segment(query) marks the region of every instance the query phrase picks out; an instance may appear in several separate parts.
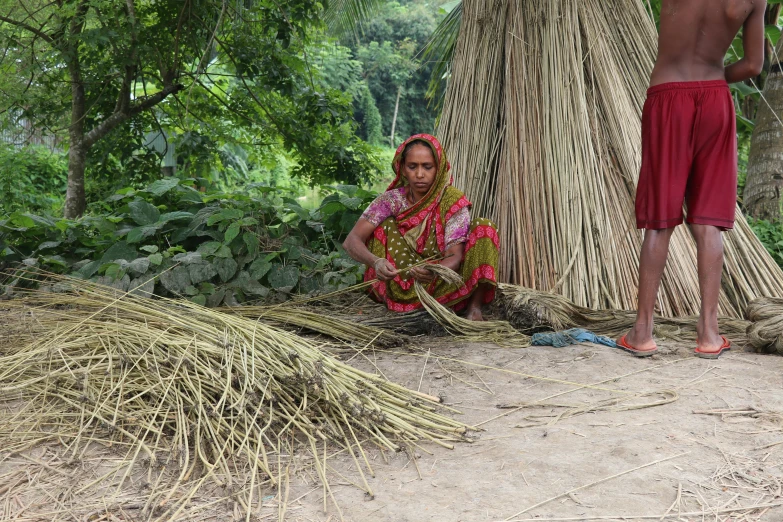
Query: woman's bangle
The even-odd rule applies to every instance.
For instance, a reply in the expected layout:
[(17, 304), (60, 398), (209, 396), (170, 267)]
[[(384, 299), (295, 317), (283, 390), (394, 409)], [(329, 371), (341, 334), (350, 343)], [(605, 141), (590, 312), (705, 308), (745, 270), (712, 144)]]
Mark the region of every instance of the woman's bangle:
[(377, 273), (378, 267), (378, 263), (382, 261), (385, 261), (385, 259), (379, 257), (374, 263), (374, 268), (376, 271)]

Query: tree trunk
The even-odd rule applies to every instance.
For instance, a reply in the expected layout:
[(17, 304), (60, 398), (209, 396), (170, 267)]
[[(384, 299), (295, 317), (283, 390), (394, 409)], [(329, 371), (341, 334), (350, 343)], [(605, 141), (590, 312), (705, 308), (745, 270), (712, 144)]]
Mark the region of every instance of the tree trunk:
[(64, 206), (64, 218), (73, 219), (80, 217), (84, 212), (86, 208), (85, 179), (86, 151), (82, 145), (74, 146), (72, 140), (69, 155), (67, 188)]
[(398, 116), (398, 112), (399, 106), (402, 90), (402, 86), (399, 85), (396, 100), (395, 109), (392, 122), (391, 129), (390, 139), (391, 147), (394, 148), (395, 146), (395, 139), (394, 141), (396, 126), (396, 121)]
[[(762, 100), (757, 113), (756, 124), (751, 141), (748, 163), (746, 183), (743, 196), (743, 201), (746, 212), (755, 218), (777, 221), (781, 220), (781, 190), (783, 190), (783, 128), (779, 115), (783, 114), (783, 74), (780, 64), (773, 64), (767, 78)], [(778, 54), (783, 50), (783, 45), (778, 45)]]
[(86, 208), (85, 181), (85, 173), (87, 150), (84, 133), (86, 109), (85, 91), (82, 79), (80, 65), (77, 58), (72, 57), (68, 67), (71, 78), (72, 104), (71, 115), (71, 124), (69, 128), (70, 145), (69, 154), (67, 188), (64, 206), (64, 217), (70, 219), (78, 218), (83, 214)]

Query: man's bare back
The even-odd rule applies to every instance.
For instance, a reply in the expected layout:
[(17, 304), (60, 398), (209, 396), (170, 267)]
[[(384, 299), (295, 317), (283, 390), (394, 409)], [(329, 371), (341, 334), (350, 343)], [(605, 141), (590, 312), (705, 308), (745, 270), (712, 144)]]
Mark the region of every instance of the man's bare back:
[[(660, 23), (658, 58), (651, 77), (651, 86), (669, 82), (725, 80), (731, 83), (747, 79), (759, 74), (764, 61), (764, 19), (766, 0), (662, 0)], [(724, 68), (724, 57), (737, 33), (743, 28), (745, 57), (738, 62)]]

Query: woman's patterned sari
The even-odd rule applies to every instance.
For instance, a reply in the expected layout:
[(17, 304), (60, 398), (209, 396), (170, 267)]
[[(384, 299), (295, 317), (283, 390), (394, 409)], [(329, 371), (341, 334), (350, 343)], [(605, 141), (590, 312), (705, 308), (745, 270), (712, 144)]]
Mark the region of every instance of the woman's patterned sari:
[[(438, 164), (435, 181), (426, 196), (416, 203), (399, 210), (379, 224), (366, 244), (375, 256), (387, 258), (401, 273), (393, 281), (377, 282), (371, 288), (372, 296), (393, 311), (408, 312), (422, 307), (414, 291), (414, 280), (404, 270), (424, 259), (443, 254), (455, 242), (465, 242), (465, 249), (460, 271), (466, 286), (459, 288), (437, 279), (427, 287), (428, 292), (444, 305), (458, 309), (464, 307), (468, 299), (481, 283), (490, 285), (484, 299), (486, 304), (494, 300), (499, 254), (499, 239), (496, 226), (489, 220), (481, 218), (466, 222), (462, 232), (454, 225), (459, 216), (466, 217), (471, 204), (462, 192), (451, 186), (450, 166), (438, 140), (431, 135), (419, 134), (411, 137), (397, 149), (393, 163), (396, 178), (387, 189), (387, 195), (404, 196), (407, 182), (402, 175), (402, 154), (406, 146), (414, 141), (419, 141), (431, 147)], [(365, 282), (377, 277), (374, 268), (369, 267), (365, 274)], [(369, 213), (383, 195), (368, 208)], [(451, 243), (447, 244), (447, 228), (449, 236)]]

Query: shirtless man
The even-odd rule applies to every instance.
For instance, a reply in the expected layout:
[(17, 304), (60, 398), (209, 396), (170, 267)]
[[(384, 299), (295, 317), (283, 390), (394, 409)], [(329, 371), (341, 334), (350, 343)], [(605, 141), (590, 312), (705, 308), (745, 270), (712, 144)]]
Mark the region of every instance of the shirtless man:
[[(630, 332), (618, 340), (618, 346), (638, 356), (651, 356), (657, 348), (652, 337), (654, 306), (667, 258), (670, 239), (674, 228), (683, 222), (682, 204), (687, 204), (687, 220), (697, 244), (701, 307), (696, 355), (714, 359), (730, 347), (730, 342), (718, 333), (718, 303), (723, 263), (722, 231), (733, 228), (736, 201), (737, 155), (735, 110), (727, 84), (742, 81), (758, 75), (762, 69), (764, 57), (764, 19), (766, 0), (662, 0), (658, 58), (652, 73), (642, 124), (642, 164), (636, 198), (636, 227), (646, 229), (640, 262), (639, 303), (636, 323)], [(744, 58), (724, 68), (724, 57), (740, 27), (743, 28)]]

